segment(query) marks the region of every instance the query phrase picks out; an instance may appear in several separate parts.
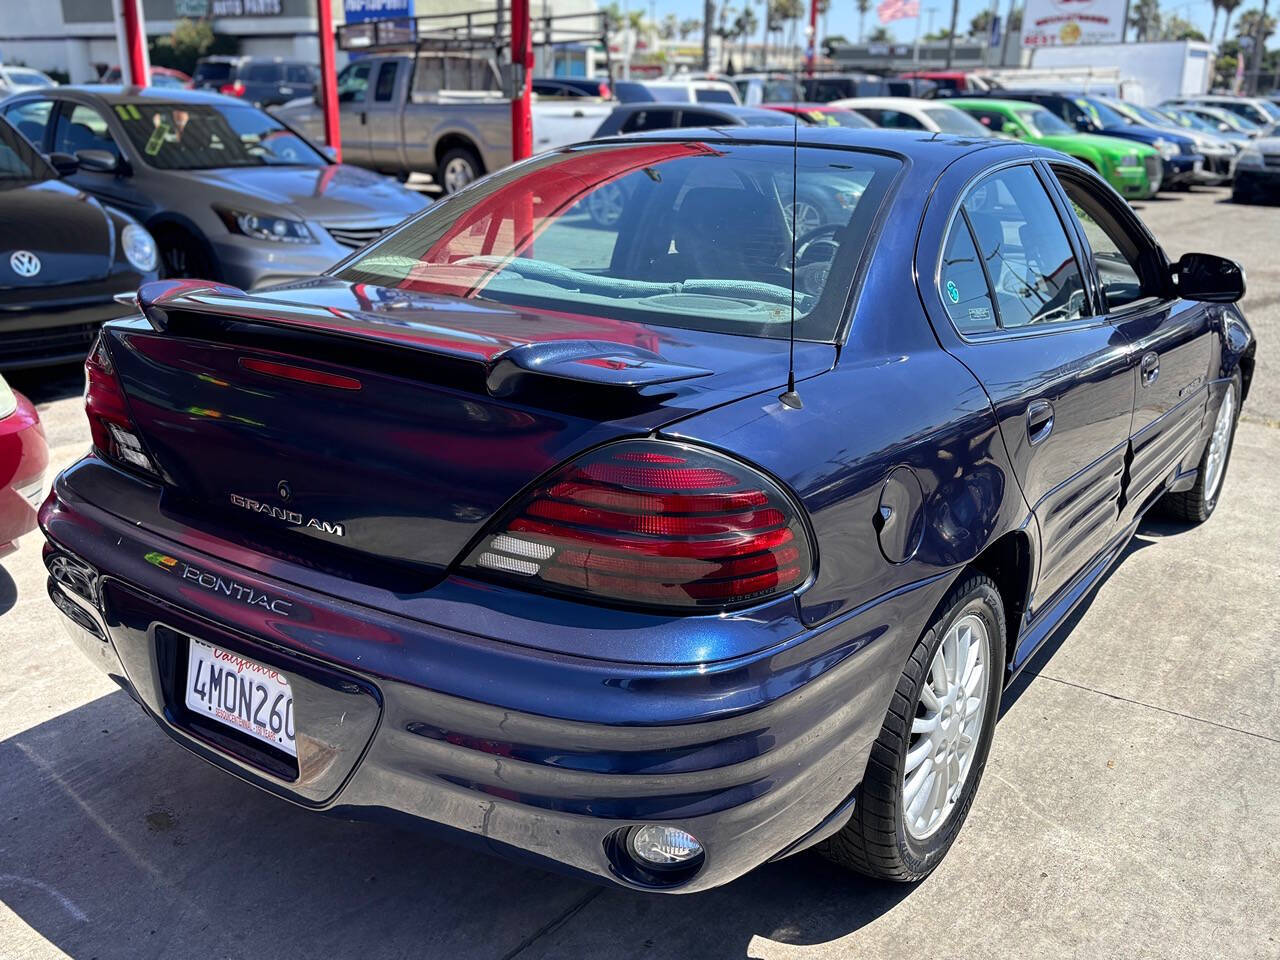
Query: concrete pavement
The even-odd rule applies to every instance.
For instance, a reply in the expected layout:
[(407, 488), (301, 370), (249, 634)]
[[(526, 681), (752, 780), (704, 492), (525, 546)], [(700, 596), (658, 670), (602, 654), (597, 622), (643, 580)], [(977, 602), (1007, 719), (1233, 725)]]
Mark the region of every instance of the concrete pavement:
[[(206, 765), (173, 744), (65, 640), (46, 596), (37, 536), (0, 564), (0, 958), (393, 958), (706, 958), (1249, 958), (1280, 957), (1280, 712), (1280, 514), (1280, 382), (1270, 358), (1280, 337), (1280, 209), (1222, 205), (1223, 190), (1145, 203), (1141, 212), (1173, 255), (1196, 248), (1241, 258), (1250, 274), (1246, 310), (1262, 342), (1256, 376), (1217, 514), (1192, 531), (1149, 521), (1105, 584), (1009, 692), (982, 789), (960, 840), (940, 869), (918, 887), (881, 886), (847, 875), (809, 854), (768, 866), (720, 890), (689, 897), (644, 896), (596, 887), (390, 828), (328, 820), (265, 796)], [(76, 459), (86, 444), (77, 371), (17, 379), (40, 402), (58, 466)]]

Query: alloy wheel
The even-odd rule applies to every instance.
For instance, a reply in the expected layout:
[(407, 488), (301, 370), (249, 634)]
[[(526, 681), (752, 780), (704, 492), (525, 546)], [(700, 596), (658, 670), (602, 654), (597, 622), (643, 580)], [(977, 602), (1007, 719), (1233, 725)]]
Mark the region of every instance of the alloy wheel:
[(986, 671), (991, 668), (991, 639), (986, 624), (978, 615), (970, 613), (957, 619), (948, 630), (935, 653), (921, 689), (911, 729), (911, 740), (905, 761), (902, 784), (904, 825), (909, 836), (922, 841), (940, 829), (960, 800), (979, 745), (987, 704), (989, 685)]
[(476, 179), (475, 171), (471, 163), (464, 157), (458, 156), (449, 160), (445, 167), (443, 174), (443, 184), (445, 192), (450, 194), (458, 191)]
[(1206, 460), (1203, 493), (1205, 505), (1210, 504), (1215, 500), (1223, 478), (1225, 464), (1230, 443), (1235, 409), (1235, 384), (1228, 384), (1227, 391), (1222, 400), (1214, 427)]

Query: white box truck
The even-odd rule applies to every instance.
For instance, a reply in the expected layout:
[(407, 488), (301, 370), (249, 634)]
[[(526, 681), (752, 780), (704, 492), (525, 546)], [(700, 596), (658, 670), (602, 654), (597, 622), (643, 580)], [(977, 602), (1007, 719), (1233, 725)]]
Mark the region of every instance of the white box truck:
[(1066, 69), (1090, 70), (1111, 68), (1119, 71), (1126, 98), (1153, 106), (1171, 98), (1208, 93), (1212, 80), (1213, 46), (1209, 43), (1193, 41), (1165, 42), (1040, 47), (1032, 51), (1031, 70), (1050, 68), (1056, 72)]

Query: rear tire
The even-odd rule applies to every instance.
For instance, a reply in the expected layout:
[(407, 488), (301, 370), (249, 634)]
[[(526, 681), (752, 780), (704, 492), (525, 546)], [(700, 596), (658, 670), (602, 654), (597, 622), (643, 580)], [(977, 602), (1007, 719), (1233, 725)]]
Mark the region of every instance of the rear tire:
[(1198, 465), (1196, 484), (1188, 491), (1167, 493), (1158, 503), (1159, 511), (1176, 520), (1192, 524), (1202, 523), (1212, 515), (1219, 499), (1229, 462), (1239, 416), (1242, 379), (1238, 372), (1233, 378), (1215, 414), (1214, 427)]
[[(900, 678), (879, 737), (874, 744), (849, 823), (818, 847), (820, 853), (840, 865), (878, 879), (909, 882), (924, 878), (942, 861), (964, 823), (978, 788), (994, 733), (1005, 672), (1006, 620), (996, 583), (983, 574), (968, 574), (952, 588), (935, 618), (915, 646)], [(956, 653), (966, 629), (979, 658), (967, 671), (968, 655)], [(961, 664), (953, 681), (946, 660), (958, 658)], [(938, 677), (938, 660), (943, 643), (953, 653), (941, 652), (943, 675)], [(930, 777), (943, 778), (935, 799)], [(971, 672), (981, 666), (981, 676)]]
[(471, 149), (464, 147), (455, 147), (446, 152), (441, 159), (438, 169), (440, 185), (446, 195), (456, 192), (483, 175), (483, 167), (477, 154)]

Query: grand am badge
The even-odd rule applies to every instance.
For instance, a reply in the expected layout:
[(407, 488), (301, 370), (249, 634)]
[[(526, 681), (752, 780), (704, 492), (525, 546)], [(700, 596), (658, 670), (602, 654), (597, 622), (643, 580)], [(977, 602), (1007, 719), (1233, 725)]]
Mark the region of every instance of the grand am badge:
[[(294, 510), (258, 501), (232, 492), (229, 497), (231, 503), (236, 507), (279, 520), (290, 525), (313, 529), (325, 534), (337, 537), (345, 537), (346, 533), (344, 524), (306, 516)], [(282, 483), (282, 487), (288, 488)]]

